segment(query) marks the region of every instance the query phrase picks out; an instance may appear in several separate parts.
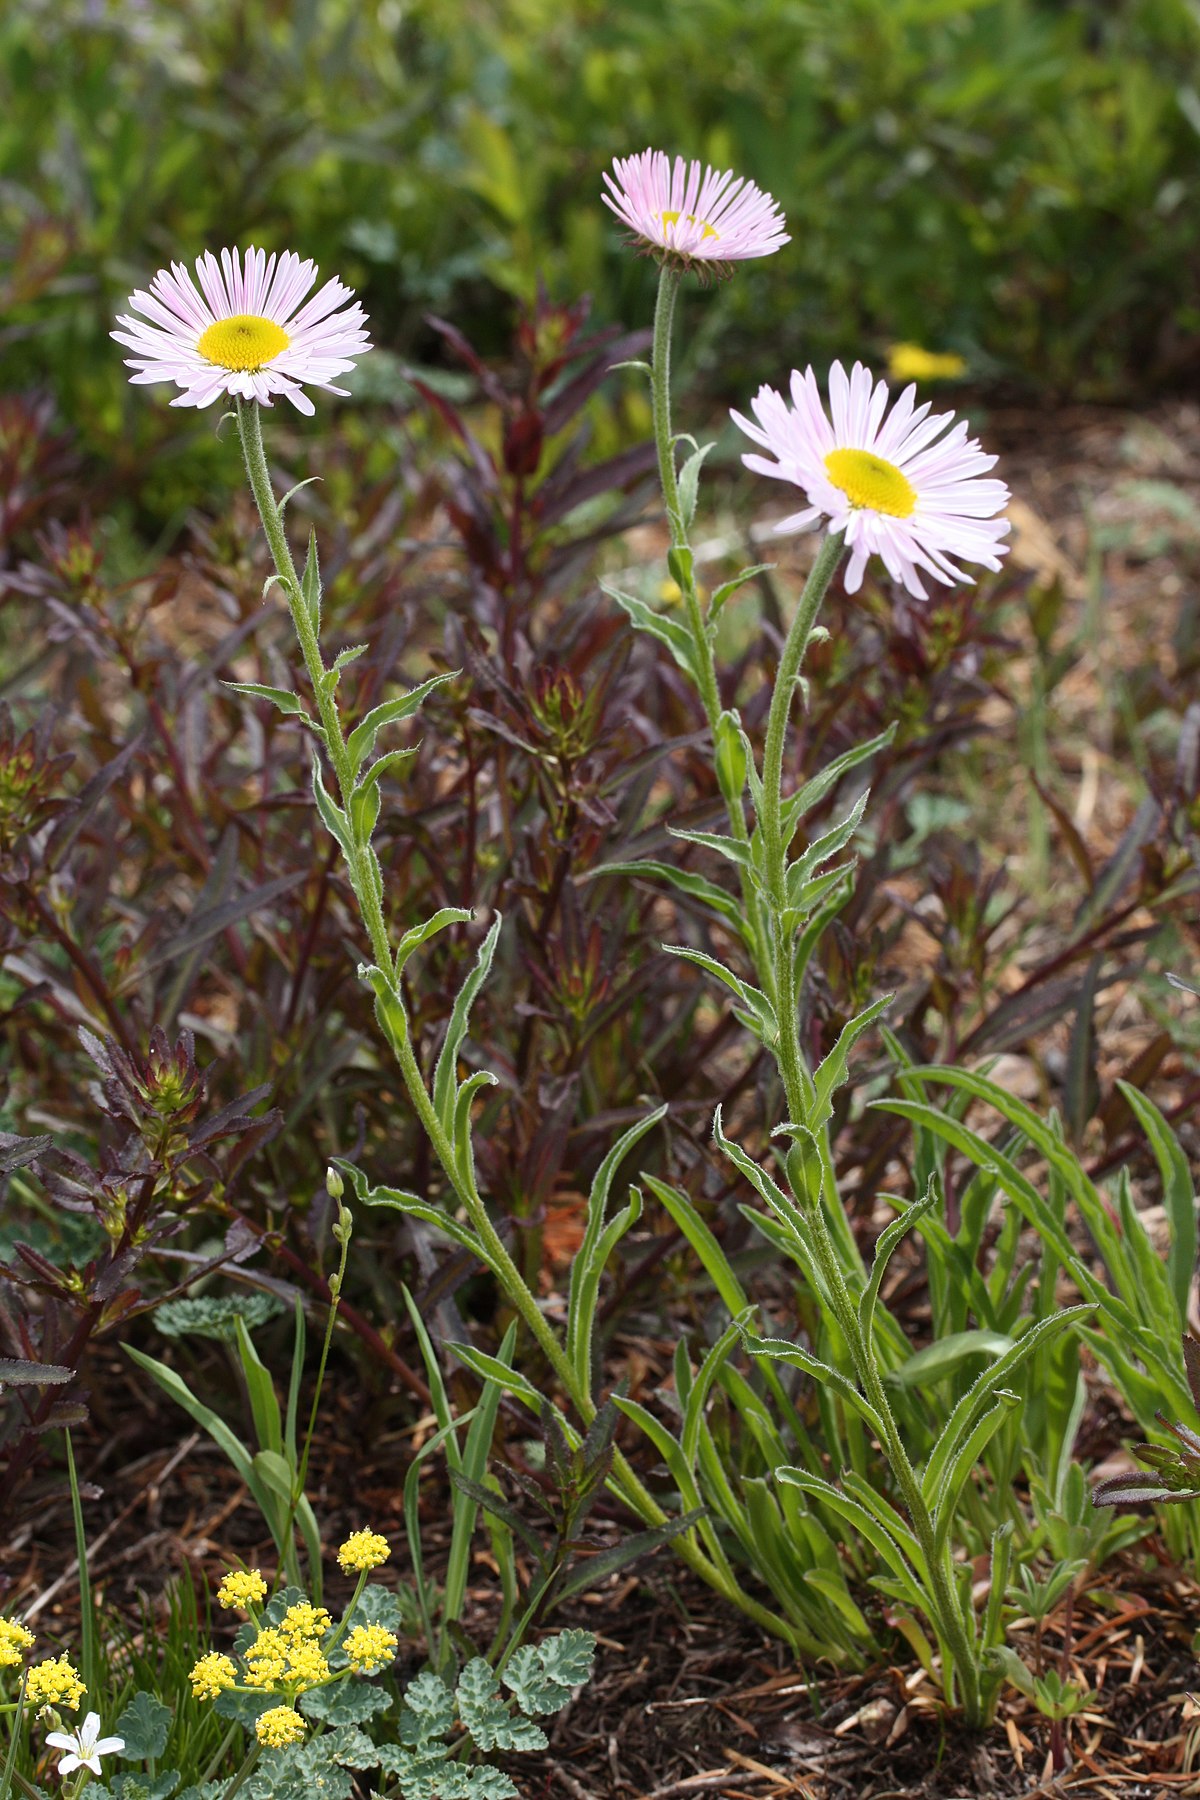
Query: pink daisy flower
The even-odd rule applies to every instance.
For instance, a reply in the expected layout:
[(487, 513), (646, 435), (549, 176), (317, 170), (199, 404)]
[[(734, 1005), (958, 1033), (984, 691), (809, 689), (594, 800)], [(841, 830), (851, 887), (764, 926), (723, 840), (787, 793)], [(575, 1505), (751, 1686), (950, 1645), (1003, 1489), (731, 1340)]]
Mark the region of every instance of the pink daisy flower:
[(959, 557), (997, 571), (1010, 522), (998, 517), (1010, 498), (1004, 482), (983, 478), (998, 459), (982, 452), (977, 440), (968, 438), (968, 424), (947, 413), (930, 416), (930, 403), (915, 406), (916, 385), (907, 386), (888, 414), (889, 387), (857, 362), (849, 379), (836, 361), (828, 377), (832, 424), (823, 407), (812, 368), (791, 374), (791, 407), (777, 391), (764, 385), (751, 404), (756, 423), (733, 411), (734, 422), (776, 460), (752, 453), (743, 456), (743, 464), (759, 473), (792, 482), (804, 491), (809, 505), (776, 525), (778, 532), (800, 531), (827, 517), (833, 530), (843, 532), (850, 554), (844, 585), (850, 593), (858, 590), (869, 555), (879, 554), (892, 577), (917, 598), (927, 598), (918, 569), (946, 585), (972, 580), (951, 559)]
[(628, 227), (636, 239), (658, 252), (674, 256), (684, 264), (719, 265), (771, 254), (790, 241), (777, 201), (749, 181), (676, 156), (673, 163), (665, 152), (650, 150), (613, 162), (615, 178), (606, 171), (603, 178), (608, 190), (601, 198)]
[(195, 263), (199, 289), (182, 262), (158, 272), (147, 291), (136, 291), (128, 302), (135, 316), (121, 315), (111, 336), (136, 354), (126, 360), (134, 384), (174, 381), (182, 390), (171, 405), (205, 407), (223, 393), (271, 405), (273, 395), (284, 394), (299, 411), (310, 416), (315, 410), (302, 383), (344, 396), (331, 378), (353, 369), (355, 358), (371, 348), (361, 305), (343, 306), (353, 292), (333, 277), (307, 302), (317, 274), (316, 265), (288, 251), (278, 256), (250, 247), (243, 260), (238, 251), (205, 252)]

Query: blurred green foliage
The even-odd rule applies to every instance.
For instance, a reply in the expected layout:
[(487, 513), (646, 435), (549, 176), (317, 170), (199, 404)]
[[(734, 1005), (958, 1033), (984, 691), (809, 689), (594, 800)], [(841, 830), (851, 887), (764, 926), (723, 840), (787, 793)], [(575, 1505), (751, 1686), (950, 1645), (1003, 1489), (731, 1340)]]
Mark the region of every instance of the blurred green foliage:
[(600, 320), (643, 321), (653, 272), (621, 246), (618, 225), (600, 202), (600, 173), (613, 156), (652, 144), (732, 166), (773, 190), (787, 211), (794, 241), (779, 257), (744, 268), (705, 311), (696, 361), (725, 395), (798, 359), (874, 353), (894, 337), (963, 350), (977, 375), (1096, 395), (1181, 372), (1200, 318), (1195, 296), (1200, 218), (1200, 93), (1194, 84), (1200, 17), (1193, 0), (687, 0), (341, 0), (28, 0), (0, 11), (0, 386), (49, 382), (88, 443), (106, 455), (129, 490), (152, 459), (160, 483), (203, 427), (129, 393), (107, 331), (128, 293), (165, 261), (230, 241), (294, 246), (362, 291), (379, 342), (412, 357), (433, 352), (422, 314), (448, 312), (487, 346), (504, 340), (510, 296), (530, 297), (540, 273), (561, 298), (592, 291)]

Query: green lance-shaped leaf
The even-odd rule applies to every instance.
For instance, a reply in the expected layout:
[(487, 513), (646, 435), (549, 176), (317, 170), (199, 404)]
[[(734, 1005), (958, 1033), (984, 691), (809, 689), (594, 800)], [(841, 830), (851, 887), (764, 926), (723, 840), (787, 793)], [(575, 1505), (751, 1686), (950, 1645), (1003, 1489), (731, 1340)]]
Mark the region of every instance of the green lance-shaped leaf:
[(304, 568), (301, 578), (301, 597), (315, 633), (319, 635), (321, 623), (321, 601), (322, 595), (317, 544), (315, 528), (310, 527), (309, 544)]
[(397, 982), (410, 956), (434, 936), (453, 924), (470, 923), (474, 915), (470, 910), (458, 907), (445, 907), (440, 909), (424, 922), (411, 928), (403, 935), (397, 948), (394, 971)]
[(463, 983), (456, 998), (441, 1051), (435, 1069), (433, 1087), (434, 1106), (445, 1131), (452, 1135), (454, 1128), (454, 1109), (457, 1090), (457, 1060), (461, 1046), (467, 1034), (471, 1007), (490, 970), (502, 922), (502, 917), (498, 912), (479, 948), (475, 965)]
[(1156, 1104), (1126, 1081), (1118, 1081), (1117, 1085), (1146, 1135), (1158, 1166), (1162, 1183), (1164, 1207), (1171, 1229), (1171, 1246), (1168, 1258), (1169, 1277), (1181, 1323), (1186, 1322), (1197, 1254), (1197, 1195), (1189, 1160), (1174, 1132)]
[(715, 852), (734, 864), (747, 869), (752, 868), (752, 853), (749, 844), (727, 835), (668, 827), (669, 836)]
[(440, 686), (457, 679), (460, 671), (452, 671), (430, 678), (404, 695), (381, 703), (372, 709), (352, 731), (347, 739), (347, 750), (356, 777), (363, 762), (373, 751), (377, 735), (384, 726), (408, 719), (416, 713), (430, 693)]
[(636, 628), (654, 637), (667, 648), (678, 665), (695, 681), (697, 677), (695, 666), (695, 652), (690, 632), (683, 625), (654, 609), (642, 600), (621, 591), (602, 581), (600, 585), (603, 591), (620, 605)]
[(957, 1373), (966, 1363), (979, 1356), (997, 1358), (1013, 1347), (1013, 1339), (1006, 1334), (986, 1329), (967, 1329), (936, 1340), (910, 1357), (886, 1378), (894, 1385), (906, 1388), (928, 1387)]
[(823, 1478), (815, 1476), (803, 1469), (789, 1467), (776, 1470), (777, 1480), (797, 1487), (851, 1525), (877, 1552), (894, 1573), (908, 1602), (924, 1612), (927, 1607), (927, 1600), (920, 1580), (888, 1529), (862, 1504)]
[(615, 1245), (640, 1215), (640, 1199), (632, 1189), (630, 1203), (610, 1225), (606, 1220), (608, 1202), (614, 1177), (626, 1155), (667, 1114), (665, 1104), (649, 1113), (626, 1131), (609, 1150), (597, 1171), (590, 1190), (583, 1238), (572, 1266), (568, 1296), (566, 1352), (585, 1392), (590, 1393), (593, 1326), (601, 1276)]
[(333, 1165), (352, 1182), (358, 1202), (371, 1207), (389, 1207), (422, 1220), (466, 1249), (484, 1265), (488, 1266), (488, 1258), (481, 1242), (470, 1229), (452, 1216), (409, 1192), (386, 1186), (372, 1186), (364, 1173), (346, 1159), (331, 1158)]
[(293, 692), (258, 683), (246, 682), (223, 682), (220, 684), (230, 691), (246, 697), (265, 700), (271, 703), (284, 715), (297, 716), (312, 724), (307, 708), (301, 698)]
[(996, 1395), (997, 1404), (984, 1414), (967, 1434), (951, 1462), (942, 1486), (941, 1497), (934, 1513), (935, 1549), (940, 1552), (949, 1535), (963, 1489), (977, 1465), (984, 1449), (1007, 1419), (1020, 1410), (1022, 1403), (1020, 1395), (1006, 1389), (997, 1389)]
[(699, 480), (703, 462), (715, 447), (715, 443), (710, 442), (697, 448), (686, 460), (679, 471), (678, 488), (681, 521), (685, 530), (690, 526), (694, 518), (697, 504)]
[(863, 816), (869, 797), (869, 792), (864, 790), (848, 816), (813, 841), (808, 847), (787, 869), (787, 898), (791, 906), (799, 906), (801, 897), (815, 872), (845, 847), (857, 830)]
[(955, 1406), (934, 1448), (922, 1478), (922, 1491), (927, 1504), (935, 1506), (942, 1491), (947, 1471), (966, 1433), (970, 1430), (981, 1407), (1026, 1360), (1040, 1344), (1051, 1340), (1095, 1311), (1095, 1304), (1088, 1302), (1064, 1310), (1027, 1329), (1012, 1347), (984, 1370)]
[(865, 743), (846, 751), (803, 785), (783, 803), (781, 815), (785, 841), (789, 842), (800, 820), (829, 793), (843, 775), (891, 744), (898, 726), (894, 723), (882, 733)]
[(848, 1377), (818, 1358), (803, 1347), (783, 1339), (763, 1338), (745, 1331), (743, 1335), (745, 1347), (749, 1354), (798, 1367), (815, 1380), (827, 1387), (866, 1422), (874, 1434), (882, 1440), (885, 1436), (883, 1421), (873, 1406)]
[(832, 1095), (846, 1078), (849, 1053), (858, 1039), (864, 1035), (892, 1002), (893, 996), (887, 993), (846, 1024), (832, 1049), (814, 1073), (813, 1082), (815, 1100), (814, 1115), (808, 1122), (811, 1128), (817, 1128), (832, 1115)]
[(720, 888), (709, 879), (693, 871), (658, 861), (646, 860), (602, 864), (588, 872), (587, 879), (619, 874), (637, 878), (661, 880), (689, 898), (698, 900), (720, 916), (745, 940), (746, 933), (740, 900)]
[(336, 805), (325, 786), (318, 752), (314, 750), (312, 765), (312, 783), (314, 798), (323, 822), (340, 846), (348, 862), (353, 862), (355, 846), (351, 825), (345, 813)]
[(748, 1307), (749, 1301), (721, 1246), (688, 1197), (678, 1189), (648, 1174), (643, 1174), (642, 1179), (663, 1206), (696, 1253), (719, 1297), (732, 1317), (736, 1317)]
[(733, 595), (746, 583), (759, 575), (770, 572), (777, 565), (771, 564), (758, 564), (744, 568), (729, 580), (719, 585), (712, 594), (708, 609), (708, 619), (710, 624), (714, 622), (722, 609)]
[(778, 1024), (774, 1010), (766, 996), (759, 989), (744, 981), (717, 959), (706, 953), (689, 947), (663, 944), (664, 952), (692, 962), (712, 975), (733, 993), (738, 1003), (733, 1009), (737, 1018), (769, 1048), (778, 1040)]
[(859, 1302), (859, 1323), (868, 1352), (871, 1351), (875, 1310), (882, 1281), (892, 1254), (902, 1239), (917, 1222), (937, 1205), (939, 1197), (935, 1182), (931, 1176), (924, 1195), (917, 1201), (904, 1205), (904, 1209), (881, 1233), (876, 1242), (873, 1262), (867, 1286)]

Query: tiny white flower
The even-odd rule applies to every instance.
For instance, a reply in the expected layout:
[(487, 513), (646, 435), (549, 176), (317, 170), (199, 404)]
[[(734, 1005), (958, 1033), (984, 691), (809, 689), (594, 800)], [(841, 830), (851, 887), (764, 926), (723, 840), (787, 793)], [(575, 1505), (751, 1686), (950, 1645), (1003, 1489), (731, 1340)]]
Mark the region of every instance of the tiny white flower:
[(46, 1744), (69, 1753), (61, 1757), (58, 1767), (59, 1776), (64, 1776), (81, 1767), (86, 1767), (97, 1776), (101, 1774), (100, 1757), (125, 1750), (125, 1741), (119, 1737), (99, 1738), (100, 1720), (98, 1713), (89, 1712), (77, 1732), (54, 1732), (47, 1734)]

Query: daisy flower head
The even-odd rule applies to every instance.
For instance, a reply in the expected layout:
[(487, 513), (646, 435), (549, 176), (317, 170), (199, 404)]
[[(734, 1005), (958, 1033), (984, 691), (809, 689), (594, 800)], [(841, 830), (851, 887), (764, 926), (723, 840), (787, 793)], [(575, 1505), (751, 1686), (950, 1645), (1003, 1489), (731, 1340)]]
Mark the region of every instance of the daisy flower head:
[(728, 275), (731, 263), (772, 254), (790, 241), (778, 203), (751, 181), (678, 156), (673, 161), (665, 152), (651, 149), (614, 162), (612, 175), (605, 170), (603, 201), (631, 231), (631, 240), (666, 262), (702, 274)]
[(998, 517), (1010, 498), (1004, 482), (985, 478), (995, 463), (968, 434), (968, 424), (949, 413), (931, 415), (930, 403), (915, 404), (916, 386), (908, 385), (888, 412), (889, 387), (856, 362), (850, 377), (836, 361), (829, 377), (830, 416), (825, 413), (812, 367), (791, 377), (791, 406), (778, 391), (764, 385), (752, 403), (753, 421), (733, 411), (734, 422), (771, 457), (749, 452), (741, 460), (755, 472), (792, 482), (804, 491), (808, 505), (775, 526), (778, 532), (800, 531), (825, 518), (833, 531), (843, 532), (850, 555), (844, 584), (849, 593), (858, 591), (868, 557), (878, 553), (892, 577), (916, 598), (928, 598), (919, 570), (947, 586), (972, 580), (952, 559), (961, 558), (997, 571), (1010, 523)]
[(270, 406), (280, 393), (306, 416), (316, 411), (305, 385), (345, 396), (332, 379), (353, 369), (356, 358), (371, 348), (362, 306), (346, 304), (353, 292), (333, 277), (310, 298), (318, 267), (290, 251), (277, 256), (252, 247), (244, 254), (224, 248), (218, 257), (207, 251), (195, 261), (196, 281), (183, 262), (158, 272), (147, 290), (135, 290), (111, 337), (135, 354), (125, 359), (134, 385), (173, 380), (181, 390), (171, 405), (205, 407), (224, 393)]
[(90, 1711), (77, 1731), (69, 1733), (55, 1731), (47, 1734), (46, 1741), (48, 1745), (66, 1752), (59, 1760), (58, 1775), (65, 1776), (77, 1769), (85, 1767), (94, 1775), (101, 1775), (100, 1757), (124, 1751), (126, 1741), (120, 1737), (100, 1738), (100, 1719), (97, 1713)]

